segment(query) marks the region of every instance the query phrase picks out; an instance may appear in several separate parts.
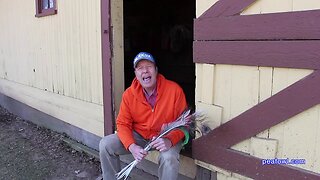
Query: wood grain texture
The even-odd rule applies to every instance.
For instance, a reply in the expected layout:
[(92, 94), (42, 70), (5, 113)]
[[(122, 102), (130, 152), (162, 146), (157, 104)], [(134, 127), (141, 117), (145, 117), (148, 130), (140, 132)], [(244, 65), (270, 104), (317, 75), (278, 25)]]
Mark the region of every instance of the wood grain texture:
[(320, 21), (316, 20), (320, 18), (320, 10), (311, 10), (313, 11), (292, 12), (278, 13), (236, 16), (212, 18), (213, 17), (202, 19), (200, 18), (195, 20), (195, 28), (194, 39), (197, 40), (242, 40), (268, 40), (304, 39), (304, 40), (309, 39), (311, 40), (320, 39)]
[(320, 41), (194, 41), (194, 62), (198, 63), (219, 64), (247, 65), (252, 66), (280, 67), (293, 68), (318, 69), (320, 68), (320, 51), (318, 50), (320, 46)]

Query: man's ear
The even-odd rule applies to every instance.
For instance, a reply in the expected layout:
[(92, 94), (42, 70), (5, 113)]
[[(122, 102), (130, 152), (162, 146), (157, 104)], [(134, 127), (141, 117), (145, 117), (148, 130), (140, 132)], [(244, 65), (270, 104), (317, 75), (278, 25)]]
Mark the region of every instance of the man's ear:
[(155, 68), (156, 72), (158, 72), (158, 67), (156, 65)]

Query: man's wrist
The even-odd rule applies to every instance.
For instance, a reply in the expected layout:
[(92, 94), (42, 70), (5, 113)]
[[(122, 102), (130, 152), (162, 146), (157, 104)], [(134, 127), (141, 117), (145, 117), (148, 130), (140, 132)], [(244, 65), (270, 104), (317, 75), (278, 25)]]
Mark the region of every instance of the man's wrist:
[(134, 144), (136, 143), (133, 143), (129, 145), (128, 148), (129, 151), (132, 152), (133, 148), (138, 145)]
[(163, 138), (168, 141), (169, 145), (170, 145), (169, 147), (170, 149), (173, 145), (172, 141), (168, 138), (166, 137)]
[(128, 146), (128, 149), (131, 153), (131, 151), (133, 144), (133, 143)]

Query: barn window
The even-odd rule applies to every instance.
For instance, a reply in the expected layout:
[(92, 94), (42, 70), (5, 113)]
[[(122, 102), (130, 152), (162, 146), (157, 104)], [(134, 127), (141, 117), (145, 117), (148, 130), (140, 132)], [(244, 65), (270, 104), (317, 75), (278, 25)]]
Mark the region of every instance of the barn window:
[(35, 0), (36, 4), (36, 15), (34, 16), (39, 17), (40, 17), (52, 15), (57, 14), (56, 1), (57, 0)]

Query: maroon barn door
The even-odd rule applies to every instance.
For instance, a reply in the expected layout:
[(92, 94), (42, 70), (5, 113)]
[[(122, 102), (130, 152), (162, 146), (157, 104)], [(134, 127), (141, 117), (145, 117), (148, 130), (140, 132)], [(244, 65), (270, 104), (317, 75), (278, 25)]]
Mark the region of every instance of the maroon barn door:
[(104, 115), (104, 133), (105, 135), (113, 133), (114, 131), (113, 103), (112, 98), (113, 100), (112, 91), (112, 83), (111, 68), (111, 52), (110, 23), (110, 0), (101, 0), (101, 15), (102, 47), (102, 61), (103, 89), (103, 93)]
[(224, 64), (275, 67), (315, 69), (312, 74), (288, 87), (217, 128), (213, 130), (207, 135), (193, 141), (193, 157), (199, 160), (236, 173), (255, 179), (319, 179), (320, 175), (300, 168), (284, 165), (263, 166), (260, 159), (232, 149), (230, 147), (280, 123), (320, 103), (320, 30), (320, 10), (253, 15), (240, 16), (241, 11), (256, 0), (249, 0), (237, 1), (231, 0), (220, 0), (194, 22), (195, 31), (194, 38), (194, 63)]

